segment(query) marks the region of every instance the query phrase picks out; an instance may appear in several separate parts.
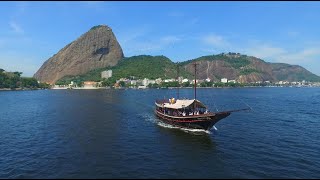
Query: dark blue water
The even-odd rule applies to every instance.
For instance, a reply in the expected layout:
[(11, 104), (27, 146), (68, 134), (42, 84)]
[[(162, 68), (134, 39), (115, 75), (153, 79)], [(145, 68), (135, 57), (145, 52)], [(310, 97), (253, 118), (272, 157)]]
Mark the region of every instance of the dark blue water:
[[(234, 113), (216, 124), (217, 130), (212, 129), (210, 133), (200, 132), (190, 132), (163, 126), (158, 124), (152, 110), (156, 98), (167, 98), (176, 95), (176, 90), (151, 89), (147, 90), (52, 90), (0, 92), (0, 178), (320, 178), (320, 88), (234, 88), (230, 89), (198, 89), (198, 98), (212, 110), (227, 110), (237, 108), (245, 108), (247, 103), (254, 111)], [(193, 89), (180, 89), (180, 95), (186, 97), (193, 97)]]

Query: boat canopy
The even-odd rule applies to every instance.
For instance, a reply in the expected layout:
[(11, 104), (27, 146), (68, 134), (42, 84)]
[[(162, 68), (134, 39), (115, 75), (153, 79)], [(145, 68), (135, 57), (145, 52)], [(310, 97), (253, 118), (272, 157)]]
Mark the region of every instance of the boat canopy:
[(168, 102), (161, 104), (157, 104), (158, 106), (172, 109), (179, 109), (188, 108), (189, 106), (193, 107), (193, 104), (196, 103), (196, 106), (202, 108), (206, 108), (206, 106), (202, 103), (199, 101), (194, 99), (190, 100), (189, 99), (181, 100), (177, 99), (179, 100), (174, 101), (176, 102), (172, 104), (170, 103), (166, 103)]

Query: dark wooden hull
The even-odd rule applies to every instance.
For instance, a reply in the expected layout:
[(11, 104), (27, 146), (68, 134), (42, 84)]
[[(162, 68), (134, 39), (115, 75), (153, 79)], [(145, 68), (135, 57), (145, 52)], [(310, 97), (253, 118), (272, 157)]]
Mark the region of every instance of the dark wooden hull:
[(225, 118), (231, 114), (231, 112), (227, 112), (211, 113), (198, 115), (188, 116), (171, 116), (163, 113), (157, 110), (155, 110), (155, 114), (156, 114), (160, 121), (164, 122), (164, 123), (183, 128), (192, 129), (210, 130), (217, 122), (224, 118)]

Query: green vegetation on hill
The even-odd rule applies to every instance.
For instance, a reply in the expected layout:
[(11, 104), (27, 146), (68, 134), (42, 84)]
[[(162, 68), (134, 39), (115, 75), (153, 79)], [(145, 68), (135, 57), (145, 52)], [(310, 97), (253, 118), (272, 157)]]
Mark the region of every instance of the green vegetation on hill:
[(96, 29), (100, 27), (103, 27), (103, 25), (95, 25), (97, 26), (93, 26), (90, 30), (92, 30)]
[[(161, 79), (177, 78), (177, 69), (178, 63), (173, 63), (171, 60), (164, 56), (159, 56), (139, 55), (141, 56), (136, 56), (125, 58), (119, 61), (119, 62), (116, 66), (97, 69), (83, 75), (77, 76), (67, 76), (59, 80), (56, 84), (68, 84), (72, 81), (78, 84), (84, 81), (102, 81), (101, 74), (102, 71), (112, 69), (112, 78), (109, 78), (109, 82), (106, 84), (116, 82), (114, 81), (121, 78), (136, 79), (141, 79), (145, 78), (152, 79), (163, 78)], [(191, 78), (193, 76), (182, 68), (179, 68), (179, 75), (187, 78)]]
[(256, 72), (254, 73), (259, 73), (261, 72), (255, 69), (243, 69), (240, 71), (240, 75), (246, 75)]
[[(113, 72), (113, 76), (118, 77), (116, 78), (135, 76), (137, 80), (138, 79), (146, 78), (151, 79), (155, 79), (160, 78), (164, 79), (171, 78), (176, 78), (177, 76), (177, 63), (173, 63), (171, 60), (164, 56), (156, 56), (142, 55), (140, 56), (135, 56), (127, 58), (120, 60), (118, 65), (112, 68)], [(180, 73), (179, 71), (180, 76), (188, 77), (192, 76), (181, 68), (180, 69)]]
[(229, 58), (224, 61), (228, 63), (233, 67), (233, 68), (238, 69), (241, 67), (242, 67), (246, 66), (250, 64), (250, 62), (246, 57), (240, 56), (240, 57), (233, 59), (234, 58)]
[(250, 64), (250, 61), (248, 60), (248, 56), (244, 55), (240, 55), (239, 53), (232, 53), (230, 52), (226, 54), (224, 53), (223, 53), (216, 55), (203, 56), (198, 58), (183, 62), (183, 63), (181, 64), (186, 65), (193, 62), (204, 61), (223, 61), (230, 65), (232, 67), (236, 69), (246, 66)]
[(39, 84), (35, 78), (25, 77), (21, 77), (22, 72), (5, 72), (5, 70), (1, 69), (0, 70), (0, 89), (7, 88), (13, 89), (22, 88), (34, 89), (37, 88), (48, 88), (49, 86), (48, 84), (40, 83)]

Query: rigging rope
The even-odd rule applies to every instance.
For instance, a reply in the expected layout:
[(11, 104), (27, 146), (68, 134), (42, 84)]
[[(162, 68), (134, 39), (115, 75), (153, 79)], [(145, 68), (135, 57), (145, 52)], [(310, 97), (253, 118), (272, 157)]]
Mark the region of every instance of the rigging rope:
[[(238, 99), (240, 103), (240, 104), (238, 103), (237, 103), (233, 105), (239, 104), (236, 106), (241, 106), (242, 103), (243, 104), (247, 107), (245, 108), (239, 108), (241, 109), (231, 108), (234, 109), (236, 110), (231, 110), (230, 112), (246, 110), (253, 110), (253, 109), (248, 103), (244, 102), (243, 98), (239, 97), (241, 96), (234, 95), (236, 94), (232, 91), (236, 89), (231, 88), (233, 89), (227, 89), (229, 90), (228, 95), (228, 99), (235, 100), (233, 99)], [(213, 102), (214, 107), (218, 113), (219, 111), (219, 109), (218, 108), (215, 100), (217, 100), (219, 98), (214, 98), (218, 96), (222, 97), (224, 96), (223, 94), (227, 92), (222, 91), (218, 91), (221, 92), (220, 96), (217, 92), (218, 89), (214, 88), (213, 89), (213, 96), (212, 94), (211, 98), (214, 99), (212, 102)], [(229, 109), (230, 107), (226, 106), (228, 107), (225, 107)], [(223, 90), (222, 88), (221, 90)]]
[(246, 106), (250, 108), (250, 110), (254, 111), (253, 110), (251, 106), (250, 106), (246, 103), (240, 98), (240, 99)]
[[(218, 108), (217, 107), (215, 101), (212, 102), (214, 102), (214, 106), (217, 112), (219, 112)], [(212, 91), (215, 92), (212, 94), (216, 95), (216, 91)]]
[[(234, 93), (231, 92), (232, 96), (234, 96), (236, 100), (236, 97), (238, 99), (250, 109), (247, 110), (253, 110), (251, 106), (250, 106), (245, 102), (243, 100), (240, 96), (235, 96)], [(244, 108), (243, 110), (245, 110)]]

